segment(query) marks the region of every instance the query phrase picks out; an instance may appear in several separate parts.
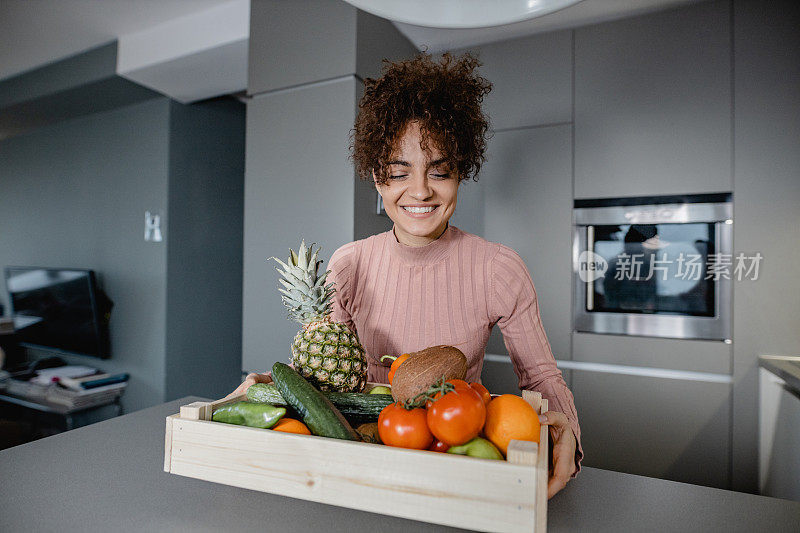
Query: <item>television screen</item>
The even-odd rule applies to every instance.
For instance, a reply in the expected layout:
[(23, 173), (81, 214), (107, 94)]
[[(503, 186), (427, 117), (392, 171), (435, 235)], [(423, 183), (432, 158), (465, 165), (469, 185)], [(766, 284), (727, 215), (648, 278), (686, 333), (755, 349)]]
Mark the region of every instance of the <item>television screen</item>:
[(111, 303), (97, 287), (93, 270), (20, 267), (5, 267), (6, 284), (15, 320), (19, 342), (25, 346), (61, 352), (105, 358), (109, 357), (108, 334), (108, 321)]

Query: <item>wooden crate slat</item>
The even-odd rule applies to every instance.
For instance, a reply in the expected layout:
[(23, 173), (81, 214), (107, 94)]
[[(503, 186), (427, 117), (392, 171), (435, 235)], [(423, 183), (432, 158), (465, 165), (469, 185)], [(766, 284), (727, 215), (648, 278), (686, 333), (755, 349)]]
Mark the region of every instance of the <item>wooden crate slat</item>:
[(507, 461), (511, 463), (535, 467), (537, 465), (538, 449), (538, 444), (534, 442), (514, 440), (511, 440), (508, 447), (507, 454)]
[(204, 421), (173, 419), (170, 469), (171, 473), (277, 494), (428, 522), (488, 531), (532, 531), (539, 520), (536, 493), (539, 480), (530, 466), (360, 443), (282, 433)]
[(184, 419), (199, 420), (206, 420), (206, 413), (209, 402), (194, 402), (180, 407), (180, 417)]
[[(494, 461), (315, 437), (274, 432), (240, 426), (210, 422), (214, 410), (223, 405), (247, 399), (244, 394), (211, 402), (197, 402), (181, 407), (181, 414), (166, 419), (164, 470), (175, 474), (302, 499), (440, 524), (487, 531), (546, 531), (549, 426), (541, 426), (540, 444), (518, 441), (510, 442), (508, 461)], [(547, 412), (548, 402), (537, 392), (523, 390), (522, 397), (540, 413)]]
[(171, 467), (172, 445), (173, 440), (172, 435), (173, 421), (181, 416), (178, 414), (177, 414), (166, 417), (165, 440), (164, 472), (170, 472)]
[[(535, 531), (540, 532), (546, 531), (547, 523), (547, 491), (549, 472), (549, 459), (548, 455), (549, 445), (549, 426), (542, 424), (540, 430), (540, 452), (537, 457), (536, 472), (536, 492), (539, 496), (536, 501), (536, 509), (535, 516), (536, 524)], [(542, 399), (539, 412), (542, 414), (548, 411), (548, 399)]]

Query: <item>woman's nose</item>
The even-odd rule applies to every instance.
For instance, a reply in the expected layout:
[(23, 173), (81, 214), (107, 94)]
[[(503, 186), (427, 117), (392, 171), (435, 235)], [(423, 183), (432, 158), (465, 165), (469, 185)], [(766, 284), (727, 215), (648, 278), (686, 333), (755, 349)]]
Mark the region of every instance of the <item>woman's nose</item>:
[(427, 176), (415, 176), (409, 186), (407, 193), (415, 199), (421, 201), (428, 199), (433, 195), (433, 191), (429, 184)]

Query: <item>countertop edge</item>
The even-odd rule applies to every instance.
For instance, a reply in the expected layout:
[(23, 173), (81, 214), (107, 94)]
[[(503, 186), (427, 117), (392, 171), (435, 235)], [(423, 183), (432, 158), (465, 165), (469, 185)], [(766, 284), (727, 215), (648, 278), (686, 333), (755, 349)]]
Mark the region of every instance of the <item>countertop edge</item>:
[(759, 356), (759, 366), (771, 372), (785, 381), (786, 387), (792, 391), (796, 396), (800, 397), (800, 357), (766, 356)]

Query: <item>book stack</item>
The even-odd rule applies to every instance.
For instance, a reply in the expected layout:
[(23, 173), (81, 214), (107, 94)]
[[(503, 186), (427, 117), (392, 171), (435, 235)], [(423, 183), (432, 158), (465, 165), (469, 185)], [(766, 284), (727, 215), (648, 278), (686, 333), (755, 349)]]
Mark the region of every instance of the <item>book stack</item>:
[(102, 374), (78, 378), (59, 378), (59, 384), (63, 386), (49, 388), (45, 400), (62, 405), (71, 410), (76, 409), (83, 409), (112, 402), (124, 393), (129, 376), (128, 374), (119, 374), (113, 375)]
[(59, 385), (72, 391), (83, 392), (87, 390), (97, 389), (114, 384), (127, 382), (129, 378), (129, 374), (125, 373), (115, 374), (103, 374), (96, 373), (77, 377), (60, 376), (58, 380)]

